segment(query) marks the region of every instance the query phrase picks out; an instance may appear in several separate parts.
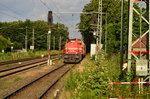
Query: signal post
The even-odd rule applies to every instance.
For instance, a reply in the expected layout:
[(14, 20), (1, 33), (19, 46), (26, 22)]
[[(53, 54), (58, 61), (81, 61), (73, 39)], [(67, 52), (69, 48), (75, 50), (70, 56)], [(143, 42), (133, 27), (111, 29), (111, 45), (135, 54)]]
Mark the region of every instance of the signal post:
[(51, 66), (52, 65), (51, 54), (50, 55), (51, 49), (51, 29), (50, 29), (52, 25), (53, 21), (52, 11), (48, 11), (48, 23), (49, 29), (47, 39), (48, 37), (47, 41), (48, 45), (48, 66)]

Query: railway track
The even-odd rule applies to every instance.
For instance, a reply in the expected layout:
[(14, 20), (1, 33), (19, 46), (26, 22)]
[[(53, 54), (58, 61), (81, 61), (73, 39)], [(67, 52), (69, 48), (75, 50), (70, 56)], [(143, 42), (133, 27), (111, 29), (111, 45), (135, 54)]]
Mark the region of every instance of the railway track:
[(39, 61), (34, 61), (34, 62), (21, 65), (16, 66), (12, 66), (12, 68), (4, 69), (0, 70), (0, 73), (4, 72), (15, 69), (23, 67), (34, 64), (38, 62), (42, 62), (48, 60), (46, 59)]
[(32, 81), (21, 87), (9, 94), (3, 97), (2, 99), (24, 99), (22, 98), (31, 99), (42, 99), (49, 90), (60, 80), (63, 76), (64, 75), (74, 66), (76, 65), (74, 64), (69, 64), (71, 65), (65, 64), (64, 65), (57, 67), (53, 68), (52, 70), (38, 78)]
[(42, 57), (37, 57), (35, 58), (27, 58), (23, 59), (15, 60), (8, 61), (0, 62), (0, 66), (10, 64), (20, 62), (27, 61), (33, 59), (31, 60), (36, 59), (38, 59)]
[[(0, 78), (3, 78), (17, 73), (30, 69), (43, 65), (47, 63), (47, 59), (41, 59), (40, 61), (38, 60), (39, 61), (34, 61), (29, 63), (17, 66), (12, 66), (12, 68), (9, 68), (0, 70)], [(52, 57), (53, 61), (55, 57)]]
[[(41, 57), (37, 57), (33, 58), (27, 58), (23, 59), (15, 60), (8, 61), (0, 62), (0, 66), (6, 65), (9, 64), (21, 62), (28, 61), (32, 60), (41, 59)], [(52, 56), (53, 57), (58, 55), (56, 54), (54, 54), (50, 56)], [(48, 56), (45, 56), (42, 58), (46, 58)]]
[[(19, 70), (11, 70), (13, 71), (9, 70), (4, 72), (5, 73), (0, 73), (0, 78), (3, 78), (17, 73), (27, 70), (37, 67), (43, 65), (47, 63), (47, 61), (43, 61), (45, 62), (41, 62), (36, 64), (30, 65), (26, 65), (21, 68), (21, 66)], [(24, 69), (24, 67), (25, 67), (25, 68)]]

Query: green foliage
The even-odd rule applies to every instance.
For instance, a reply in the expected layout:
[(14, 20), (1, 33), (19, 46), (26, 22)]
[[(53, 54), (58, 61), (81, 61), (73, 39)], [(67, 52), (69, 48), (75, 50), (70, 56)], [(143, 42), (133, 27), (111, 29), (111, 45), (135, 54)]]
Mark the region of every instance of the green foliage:
[[(92, 96), (92, 99), (97, 99), (101, 97), (102, 99), (102, 97), (106, 98), (107, 94), (108, 84), (109, 80), (114, 78), (114, 80), (117, 80), (120, 74), (118, 67), (119, 67), (119, 64), (117, 64), (117, 59), (119, 57), (115, 56), (111, 56), (114, 57), (118, 57), (116, 58), (112, 58), (108, 59), (104, 52), (102, 52), (98, 54), (96, 61), (94, 60), (89, 60), (89, 59), (84, 62), (86, 64), (82, 65), (85, 66), (85, 70), (82, 72), (77, 71), (72, 73), (71, 73), (69, 77), (65, 83), (65, 88), (68, 90), (72, 90), (74, 93), (74, 98), (85, 99), (86, 96), (86, 99), (91, 99)], [(90, 58), (89, 56), (88, 58)]]
[(130, 85), (126, 84), (110, 85), (109, 83), (110, 81), (115, 82), (128, 82), (133, 81), (133, 78), (136, 79), (133, 74), (136, 74), (132, 72), (131, 73), (123, 72), (124, 73), (121, 79), (120, 76), (119, 57), (119, 55), (107, 55), (101, 51), (98, 55), (95, 62), (95, 59), (91, 61), (89, 56), (84, 59), (81, 65), (84, 66), (85, 69), (82, 71), (77, 70), (71, 73), (67, 80), (66, 80), (64, 85), (65, 85), (66, 90), (67, 90), (72, 93), (72, 99), (97, 99), (116, 98), (123, 98), (142, 99), (149, 99), (150, 95), (149, 87), (148, 85), (144, 85), (143, 87), (143, 91), (139, 91), (138, 89), (139, 85), (137, 84)]
[(35, 55), (33, 51), (28, 51), (28, 55), (29, 53), (30, 57), (34, 57), (34, 55)]
[[(107, 12), (108, 21), (107, 28), (108, 33), (107, 34), (107, 53), (118, 53), (120, 48), (120, 42), (121, 24), (121, 4), (120, 0), (103, 0), (103, 12)], [(92, 25), (92, 15), (88, 14), (89, 15), (81, 14), (80, 19), (80, 24), (79, 22), (78, 26), (80, 29), (81, 35), (82, 33), (83, 39), (87, 47), (88, 52), (90, 49), (90, 45), (91, 43), (95, 43), (95, 38), (93, 36), (92, 31), (94, 31), (94, 29)], [(128, 27), (128, 1), (125, 1), (124, 8), (124, 32), (123, 30), (124, 45), (127, 45), (127, 41)], [(84, 7), (83, 12), (97, 12), (98, 10), (98, 8), (99, 0), (90, 0), (92, 1), (85, 6)], [(133, 29), (133, 33), (138, 37), (139, 35), (139, 26), (140, 26), (139, 22), (139, 18), (137, 14), (134, 14), (134, 20), (135, 18), (133, 25), (134, 25)], [(105, 32), (106, 24), (105, 26), (106, 15), (103, 15), (103, 25), (102, 40), (102, 44), (106, 45), (105, 44)], [(146, 28), (146, 24), (143, 20), (142, 29), (143, 29), (142, 33), (144, 33)], [(139, 12), (139, 8), (137, 4), (135, 2), (134, 6)], [(126, 50), (126, 46), (124, 46), (125, 51)], [(144, 7), (143, 10), (145, 10)], [(138, 39), (137, 38), (133, 38), (136, 39)]]
[(0, 51), (5, 50), (6, 50), (7, 46), (8, 48), (11, 42), (9, 41), (11, 40), (8, 40), (2, 36), (0, 34)]
[[(47, 55), (47, 51), (27, 51), (29, 52), (15, 53), (9, 53), (11, 52), (5, 53), (0, 53), (0, 62), (5, 61), (13, 60), (20, 59), (28, 58), (41, 56), (42, 54), (46, 56)], [(51, 51), (51, 54), (58, 54), (61, 52), (57, 51)]]
[(15, 41), (12, 46), (13, 46), (13, 49), (22, 49), (23, 48), (23, 44)]
[(108, 95), (108, 96), (112, 98), (117, 98), (115, 97), (120, 98), (118, 97), (123, 98), (139, 99), (149, 99), (150, 97), (150, 92), (148, 86), (143, 86), (143, 91), (139, 91), (138, 89), (139, 85), (137, 84), (132, 85), (128, 85), (124, 84), (126, 85), (113, 85), (113, 89), (111, 89), (111, 90)]
[[(0, 29), (0, 35), (2, 35), (7, 39), (9, 38), (12, 43), (13, 43), (14, 49), (22, 49), (25, 45), (25, 36), (27, 33), (28, 39), (28, 48), (32, 45), (32, 41), (33, 29), (34, 27), (35, 33), (35, 40), (34, 45), (35, 43), (35, 48), (39, 50), (43, 49), (47, 49), (47, 36), (49, 28), (46, 21), (39, 20), (37, 21), (30, 21), (28, 18), (26, 21), (22, 21), (6, 22), (0, 22), (0, 25), (2, 29)], [(55, 44), (56, 42), (56, 49), (58, 49), (60, 35), (62, 38), (62, 45), (60, 46), (63, 46), (65, 42), (65, 40), (68, 36), (68, 29), (65, 25), (60, 23), (55, 23), (57, 24), (53, 24), (51, 28), (51, 41), (53, 41), (53, 39), (54, 35), (56, 39)], [(53, 42), (51, 42), (51, 47), (53, 46)], [(1, 43), (0, 45), (2, 45)]]
[(78, 81), (80, 81), (81, 77), (81, 76), (80, 72), (71, 72), (68, 79), (67, 80), (64, 84), (65, 88), (68, 90), (74, 90), (77, 86)]

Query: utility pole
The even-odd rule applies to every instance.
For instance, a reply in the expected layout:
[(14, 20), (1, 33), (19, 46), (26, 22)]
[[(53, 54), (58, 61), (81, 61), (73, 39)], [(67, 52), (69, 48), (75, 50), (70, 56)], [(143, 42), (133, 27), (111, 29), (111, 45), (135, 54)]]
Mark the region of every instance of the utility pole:
[(53, 38), (53, 50), (55, 50), (55, 35)]
[(97, 45), (101, 48), (102, 47), (101, 44), (102, 30), (102, 14), (103, 16), (102, 9), (102, 0), (99, 0), (98, 13), (98, 21), (97, 28), (98, 26), (97, 31), (97, 37), (98, 35), (97, 41)]
[(105, 25), (105, 54), (107, 51), (107, 15), (106, 13)]
[(34, 26), (33, 28), (33, 35), (32, 44), (34, 50)]
[(59, 44), (59, 50), (61, 50), (61, 37), (60, 35)]
[(131, 72), (131, 63), (132, 53), (129, 53), (130, 52), (132, 51), (132, 33), (133, 29), (132, 31), (133, 25), (133, 2), (135, 1), (131, 0), (129, 2), (129, 25), (128, 29), (129, 27), (128, 31), (129, 35), (128, 33), (128, 60), (127, 59), (128, 63), (128, 72)]
[(27, 53), (27, 44), (28, 46), (27, 42), (28, 44), (27, 39), (27, 27), (26, 25), (26, 30), (25, 41), (25, 49)]
[(120, 71), (122, 71), (123, 59), (124, 55), (123, 54), (123, 48), (124, 42), (122, 41), (124, 41), (123, 37), (124, 37), (123, 33), (124, 35), (123, 31), (124, 33), (124, 20), (123, 22), (124, 16), (124, 0), (122, 0), (121, 5), (121, 29), (120, 42)]
[(61, 41), (62, 39), (60, 35), (59, 44), (59, 52), (60, 50), (59, 56), (61, 56)]
[[(147, 28), (149, 32), (147, 36), (148, 42), (147, 40), (148, 45), (148, 49), (147, 47), (148, 53), (147, 57), (148, 61), (148, 70), (149, 72), (150, 73), (150, 0), (148, 0), (146, 4), (147, 4), (147, 19), (149, 23), (147, 26)], [(150, 75), (149, 73), (148, 76), (149, 75), (147, 78), (147, 80), (148, 78), (150, 82)], [(150, 84), (149, 87), (150, 89)]]

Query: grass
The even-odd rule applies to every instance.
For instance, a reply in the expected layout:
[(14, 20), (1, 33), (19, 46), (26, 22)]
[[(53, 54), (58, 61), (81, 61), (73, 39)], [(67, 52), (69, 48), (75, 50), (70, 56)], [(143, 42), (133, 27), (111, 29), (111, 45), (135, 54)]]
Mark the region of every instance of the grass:
[(5, 67), (12, 67), (9, 65), (5, 65)]
[(14, 80), (14, 82), (21, 80), (22, 78), (18, 76), (18, 78), (17, 76)]
[(87, 54), (84, 59), (84, 60), (81, 61), (80, 66), (86, 67), (87, 65), (91, 60), (90, 61), (90, 56), (91, 55)]
[[(38, 51), (32, 52), (34, 51), (27, 51), (29, 52), (15, 53), (9, 53), (11, 52), (5, 53), (0, 53), (0, 62), (12, 60), (22, 59), (27, 58), (37, 57), (43, 55), (41, 54), (46, 55), (47, 55), (47, 51)], [(53, 50), (55, 51), (51, 51), (51, 54), (59, 54), (60, 52), (61, 51)]]
[(15, 81), (10, 80), (4, 83), (4, 81), (0, 81), (0, 88), (5, 89), (9, 88), (9, 85), (13, 83)]
[(9, 88), (8, 87), (8, 83), (3, 83), (1, 80), (0, 82), (0, 88), (5, 89)]
[[(63, 64), (63, 59), (59, 59), (55, 61), (51, 61), (53, 62), (53, 65), (59, 66), (63, 65), (64, 63)], [(56, 65), (56, 64), (57, 64), (58, 65)]]
[(0, 88), (5, 89), (9, 88), (10, 85), (18, 81), (22, 80), (22, 78), (18, 76), (13, 79), (10, 79), (10, 80), (3, 82), (5, 81), (0, 80)]

